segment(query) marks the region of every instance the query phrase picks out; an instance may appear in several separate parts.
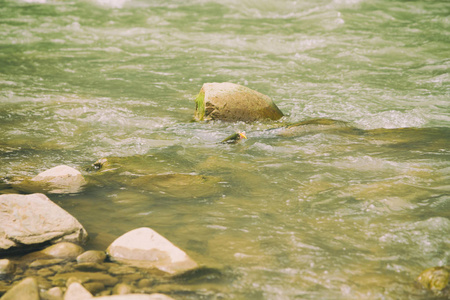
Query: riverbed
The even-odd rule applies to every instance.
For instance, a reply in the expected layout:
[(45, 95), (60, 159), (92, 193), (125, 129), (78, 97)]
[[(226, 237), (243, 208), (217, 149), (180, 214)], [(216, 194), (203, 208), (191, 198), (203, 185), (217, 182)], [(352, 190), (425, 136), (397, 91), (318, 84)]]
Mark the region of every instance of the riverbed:
[[(413, 284), (425, 268), (450, 264), (450, 165), (449, 50), (450, 5), (445, 1), (327, 0), (313, 1), (237, 0), (150, 1), (128, 0), (66, 1), (48, 0), (3, 0), (0, 7), (0, 188), (8, 189), (5, 183), (14, 178), (30, 177), (62, 163), (80, 170), (90, 183), (80, 193), (47, 195), (81, 222), (92, 237), (86, 248), (104, 250), (115, 238), (134, 228), (151, 226), (202, 265), (225, 270), (221, 280), (196, 282), (194, 287), (183, 293), (175, 288), (167, 293), (177, 299), (426, 299), (429, 295)], [(269, 95), (285, 115), (280, 121), (251, 123), (193, 122), (196, 96), (205, 82), (234, 82)], [(179, 186), (128, 184), (145, 175), (197, 174), (214, 180), (212, 187), (187, 186), (184, 192)], [(290, 136), (279, 136), (275, 128), (291, 123), (318, 118), (346, 121), (354, 131), (308, 127)], [(117, 161), (117, 169), (110, 172), (92, 171), (91, 164), (104, 157)], [(219, 142), (236, 131), (245, 131), (248, 139), (234, 145)]]

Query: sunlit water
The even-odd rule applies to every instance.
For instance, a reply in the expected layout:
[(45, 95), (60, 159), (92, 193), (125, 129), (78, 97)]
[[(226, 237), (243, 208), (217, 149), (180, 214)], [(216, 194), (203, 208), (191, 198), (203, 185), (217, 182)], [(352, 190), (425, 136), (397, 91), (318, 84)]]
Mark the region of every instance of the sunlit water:
[[(449, 149), (450, 131), (449, 86), (450, 6), (447, 1), (325, 0), (318, 1), (232, 0), (156, 1), (114, 0), (70, 1), (36, 0), (21, 1), (2, 0), (0, 7), (0, 166), (2, 182), (14, 177), (31, 176), (57, 165), (66, 164), (80, 169), (91, 182), (82, 193), (49, 197), (77, 218), (92, 236), (87, 248), (105, 249), (113, 239), (131, 229), (147, 226), (158, 231), (203, 265), (227, 270), (224, 280), (192, 286), (193, 293), (173, 293), (179, 299), (423, 299), (428, 296), (414, 285), (415, 279), (424, 268), (450, 264), (450, 168)], [(193, 99), (204, 83), (225, 81), (242, 84), (270, 96), (287, 117), (271, 124), (191, 122), (195, 106)], [(143, 175), (180, 173), (210, 176), (216, 181), (208, 192), (149, 187), (127, 184)], [(312, 118), (328, 118), (346, 121), (362, 130), (348, 131), (310, 129), (291, 137), (278, 136), (276, 130), (265, 129)], [(85, 169), (100, 157), (114, 157), (121, 168), (102, 175)], [(245, 130), (249, 139), (235, 146), (217, 143), (237, 130)]]

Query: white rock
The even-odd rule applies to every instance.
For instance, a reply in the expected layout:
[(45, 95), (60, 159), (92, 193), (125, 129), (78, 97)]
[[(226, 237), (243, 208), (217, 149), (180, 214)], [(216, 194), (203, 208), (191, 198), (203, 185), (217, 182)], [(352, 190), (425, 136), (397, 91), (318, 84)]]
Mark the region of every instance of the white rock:
[(64, 300), (80, 300), (89, 299), (93, 298), (93, 295), (83, 287), (80, 283), (76, 282), (72, 282), (68, 287), (66, 292), (64, 296)]
[(178, 248), (165, 238), (153, 230), (145, 227), (133, 230), (119, 237), (108, 247), (107, 252), (111, 259), (120, 262), (143, 268), (156, 268), (167, 273), (174, 274), (198, 267), (197, 263), (190, 258), (185, 252)]
[(86, 181), (82, 175), (79, 171), (71, 167), (65, 165), (61, 165), (56, 167), (52, 168), (41, 173), (31, 179), (32, 182), (41, 184), (46, 186), (46, 189), (51, 193), (74, 193), (79, 192), (86, 183)]
[(0, 254), (9, 250), (20, 250), (19, 248), (33, 249), (33, 246), (46, 242), (56, 243), (63, 241), (78, 243), (84, 243), (87, 239), (87, 232), (79, 222), (72, 216), (53, 202), (46, 196), (42, 194), (21, 195), (17, 194), (0, 195)]

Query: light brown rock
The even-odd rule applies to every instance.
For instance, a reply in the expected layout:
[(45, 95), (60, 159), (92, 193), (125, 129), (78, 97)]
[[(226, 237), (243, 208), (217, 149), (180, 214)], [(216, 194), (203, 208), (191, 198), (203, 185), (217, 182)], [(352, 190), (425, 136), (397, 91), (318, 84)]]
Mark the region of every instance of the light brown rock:
[(38, 300), (40, 299), (38, 287), (38, 284), (35, 278), (28, 277), (24, 279), (5, 293), (0, 299), (3, 300)]
[(205, 83), (202, 87), (196, 99), (196, 104), (195, 119), (199, 121), (204, 120), (216, 120), (229, 121), (233, 122), (238, 121), (250, 122), (269, 119), (270, 120), (277, 120), (284, 116), (283, 114), (271, 99), (267, 96), (251, 89), (247, 87), (231, 83), (225, 82), (223, 83)]
[(106, 258), (106, 253), (103, 251), (93, 250), (89, 250), (81, 254), (76, 258), (78, 263), (87, 263), (85, 262), (99, 263), (103, 262)]
[(59, 166), (55, 167), (38, 174), (38, 175), (31, 179), (31, 182), (45, 186), (45, 189), (50, 193), (78, 193), (87, 182), (79, 171), (71, 167), (64, 165)]
[(5, 195), (0, 195), (0, 225), (0, 254), (9, 251), (20, 251), (21, 249), (30, 250), (43, 243), (48, 242), (55, 243), (63, 241), (67, 241), (77, 243), (84, 243), (87, 239), (87, 232), (79, 222), (72, 216), (53, 202), (46, 196), (42, 194), (21, 195), (17, 194), (9, 194)]
[(0, 259), (0, 275), (9, 274), (13, 273), (14, 272), (15, 266), (13, 262), (8, 259)]
[(142, 268), (156, 268), (164, 272), (172, 274), (186, 271), (198, 267), (197, 263), (190, 258), (186, 253), (174, 245), (168, 240), (150, 228), (143, 227), (130, 231), (118, 238), (108, 247), (107, 252), (111, 259), (120, 262)]
[(72, 282), (69, 286), (64, 296), (64, 300), (83, 300), (93, 298), (93, 295), (86, 290), (81, 284), (77, 282)]

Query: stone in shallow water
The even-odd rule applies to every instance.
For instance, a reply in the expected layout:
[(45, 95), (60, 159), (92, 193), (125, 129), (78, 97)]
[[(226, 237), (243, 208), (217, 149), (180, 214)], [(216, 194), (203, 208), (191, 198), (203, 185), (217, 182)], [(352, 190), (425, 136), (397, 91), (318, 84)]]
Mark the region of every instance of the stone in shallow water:
[(198, 267), (197, 263), (190, 258), (185, 252), (178, 248), (165, 238), (153, 230), (145, 227), (132, 230), (118, 238), (108, 247), (107, 252), (111, 259), (120, 262), (142, 268), (156, 268), (164, 272), (172, 274), (183, 272)]
[(79, 255), (84, 252), (84, 249), (80, 246), (73, 243), (67, 242), (63, 242), (47, 247), (39, 252), (45, 255), (57, 258), (74, 259)]
[(5, 293), (1, 299), (2, 300), (38, 300), (40, 299), (37, 281), (35, 278), (26, 278), (20, 282)]
[(283, 114), (271, 99), (267, 96), (251, 89), (247, 87), (231, 83), (225, 82), (223, 83), (205, 83), (202, 87), (195, 101), (196, 103), (195, 119), (199, 121), (204, 120), (216, 120), (229, 121), (233, 122), (238, 121), (250, 122), (269, 119), (270, 120), (277, 120), (284, 116)]
[(450, 276), (450, 266), (446, 266), (442, 267), (435, 267), (429, 268), (423, 271), (419, 276), (417, 280), (423, 287), (432, 291), (437, 292), (441, 291), (445, 289), (449, 286)]
[(0, 253), (27, 251), (40, 247), (44, 243), (55, 243), (65, 241), (80, 243), (84, 243), (87, 239), (87, 232), (79, 222), (72, 216), (53, 202), (46, 196), (42, 194), (21, 195), (17, 194), (10, 194), (6, 195), (0, 195), (0, 226)]
[(137, 188), (150, 191), (155, 192), (172, 197), (185, 199), (188, 198), (195, 198), (212, 196), (221, 192), (222, 188), (219, 183), (220, 179), (216, 177), (193, 174), (184, 174), (174, 173), (172, 174), (146, 175), (132, 180), (131, 185)]
[(85, 263), (90, 262), (95, 263), (99, 263), (103, 262), (106, 258), (106, 253), (103, 251), (93, 250), (89, 250), (81, 254), (76, 258), (78, 263)]
[(0, 259), (0, 276), (6, 274), (10, 274), (14, 272), (15, 267), (14, 263), (7, 259)]
[(85, 184), (87, 183), (82, 174), (77, 170), (71, 167), (65, 165), (61, 165), (40, 173), (36, 176), (28, 180), (25, 180), (16, 186), (18, 188), (26, 192), (35, 192), (58, 193), (58, 194), (65, 193), (76, 193), (80, 192)]
[(107, 274), (100, 273), (96, 272), (92, 273), (93, 272), (71, 272), (67, 273), (58, 274), (54, 276), (52, 281), (53, 285), (59, 286), (63, 286), (69, 279), (71, 280), (77, 281), (81, 283), (96, 282), (100, 282), (107, 286), (113, 286), (118, 283), (118, 279)]
[(87, 290), (79, 283), (77, 282), (73, 282), (73, 283), (69, 285), (67, 290), (64, 296), (64, 300), (81, 300), (93, 298), (93, 295)]

